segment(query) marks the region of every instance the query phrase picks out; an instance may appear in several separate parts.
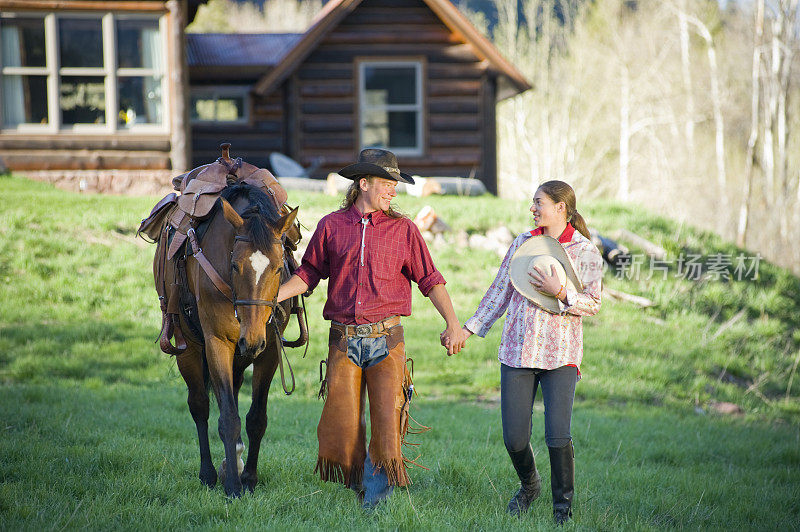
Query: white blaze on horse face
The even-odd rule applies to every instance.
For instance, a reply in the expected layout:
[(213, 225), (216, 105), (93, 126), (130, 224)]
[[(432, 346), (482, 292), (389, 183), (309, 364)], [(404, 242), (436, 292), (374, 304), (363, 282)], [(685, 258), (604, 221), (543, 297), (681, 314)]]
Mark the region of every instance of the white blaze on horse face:
[(256, 276), (256, 283), (260, 282), (261, 277), (266, 270), (270, 264), (269, 258), (260, 251), (257, 251), (250, 256), (250, 262), (252, 267), (255, 272)]

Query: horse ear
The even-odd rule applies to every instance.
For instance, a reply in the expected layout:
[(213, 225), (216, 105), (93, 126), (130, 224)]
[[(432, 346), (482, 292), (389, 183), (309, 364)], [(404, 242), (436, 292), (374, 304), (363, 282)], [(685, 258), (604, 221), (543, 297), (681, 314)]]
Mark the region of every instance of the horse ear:
[(220, 198), (221, 203), (224, 217), (232, 226), (238, 230), (244, 223), (244, 221), (241, 217), (230, 204), (228, 201), (223, 198)]
[(296, 207), (287, 214), (282, 217), (281, 218), (276, 225), (281, 235), (291, 228), (296, 218), (298, 211), (299, 207)]

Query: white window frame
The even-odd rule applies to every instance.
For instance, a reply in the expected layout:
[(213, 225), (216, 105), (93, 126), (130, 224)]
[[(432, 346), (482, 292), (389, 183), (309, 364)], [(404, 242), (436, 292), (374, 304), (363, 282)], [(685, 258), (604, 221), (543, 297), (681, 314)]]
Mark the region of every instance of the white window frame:
[[(161, 66), (163, 70), (159, 72), (156, 68), (119, 68), (117, 64), (117, 49), (113, 49), (113, 60), (116, 73), (114, 77), (114, 86), (112, 92), (114, 111), (115, 129), (119, 132), (132, 132), (139, 133), (146, 132), (161, 133), (169, 131), (170, 115), (170, 103), (168, 95), (168, 53), (166, 37), (167, 29), (166, 17), (145, 16), (138, 14), (115, 14), (112, 29), (114, 33), (112, 42), (117, 44), (116, 27), (116, 21), (125, 20), (152, 20), (157, 18), (160, 38), (159, 44), (162, 61)], [(149, 77), (160, 78), (162, 102), (162, 124), (134, 124), (130, 126), (119, 126), (116, 122), (119, 111), (118, 95), (119, 95), (117, 80), (121, 77)]]
[[(48, 13), (19, 11), (0, 14), (1, 19), (24, 18), (39, 18), (44, 19), (46, 59), (46, 67), (7, 67), (0, 64), (0, 75), (47, 75), (48, 124), (21, 124), (11, 127), (5, 124), (0, 105), (0, 130), (4, 133), (43, 133), (47, 134), (70, 133), (123, 134), (168, 133), (170, 125), (170, 106), (167, 73), (168, 66), (166, 59), (162, 64), (163, 71), (159, 72), (155, 69), (139, 68), (117, 69), (116, 21), (125, 19), (146, 20), (157, 20), (159, 28), (159, 45), (161, 56), (167, 58), (166, 32), (167, 28), (165, 15), (123, 14), (105, 11)], [(104, 67), (77, 68), (60, 66), (59, 49), (58, 20), (70, 18), (96, 18), (101, 20)], [(104, 124), (85, 124), (63, 125), (60, 103), (61, 76), (103, 76), (106, 108)], [(118, 77), (147, 76), (160, 77), (163, 113), (161, 124), (134, 124), (129, 127), (118, 127)]]
[[(359, 109), (358, 139), (359, 151), (364, 148), (364, 130), (367, 111), (372, 110), (399, 111), (416, 111), (416, 130), (417, 144), (414, 148), (385, 146), (385, 148), (400, 156), (421, 156), (424, 152), (425, 140), (423, 136), (424, 111), (423, 86), (424, 62), (420, 60), (386, 60), (358, 59), (358, 87)], [(365, 68), (380, 68), (403, 67), (414, 67), (416, 80), (416, 104), (392, 104), (376, 106), (371, 106), (367, 104), (365, 81), (366, 81)]]
[(192, 125), (235, 125), (248, 124), (250, 120), (250, 87), (239, 85), (215, 85), (204, 87), (192, 87), (190, 93), (190, 104), (195, 97), (199, 97), (209, 99), (213, 99), (215, 102), (220, 99), (235, 97), (243, 97), (243, 116), (237, 120), (205, 120), (193, 118), (189, 119)]

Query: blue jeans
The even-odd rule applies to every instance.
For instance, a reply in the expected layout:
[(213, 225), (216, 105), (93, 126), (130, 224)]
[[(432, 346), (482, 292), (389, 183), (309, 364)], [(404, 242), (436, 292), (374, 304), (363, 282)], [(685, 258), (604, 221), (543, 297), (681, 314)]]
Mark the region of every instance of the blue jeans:
[[(352, 337), (347, 340), (347, 356), (355, 364), (363, 369), (376, 365), (388, 356), (387, 342), (385, 337), (370, 338)], [(372, 508), (392, 494), (393, 488), (388, 482), (388, 477), (384, 469), (375, 469), (368, 452), (364, 463), (363, 486), (365, 491), (363, 504), (364, 508)]]
[(355, 364), (361, 368), (365, 369), (382, 361), (388, 354), (388, 348), (385, 336), (374, 338), (351, 337), (347, 341), (347, 357)]
[(386, 472), (382, 469), (375, 469), (370, 458), (369, 453), (367, 453), (364, 467), (363, 480), (363, 485), (365, 491), (363, 505), (366, 508), (371, 508), (387, 498), (392, 494), (394, 486), (389, 485)]

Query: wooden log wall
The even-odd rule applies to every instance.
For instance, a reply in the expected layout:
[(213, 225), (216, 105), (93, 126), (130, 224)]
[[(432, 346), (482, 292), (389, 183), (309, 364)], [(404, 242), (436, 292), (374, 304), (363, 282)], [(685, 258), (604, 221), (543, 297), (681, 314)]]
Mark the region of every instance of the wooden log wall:
[(285, 141), (282, 94), (276, 93), (263, 98), (252, 98), (250, 103), (249, 122), (245, 124), (213, 125), (192, 124), (192, 158), (194, 167), (212, 162), (220, 156), (220, 142), (231, 142), (231, 156), (240, 157), (248, 163), (261, 167), (268, 167), (268, 157), (271, 152), (276, 151), (284, 153), (289, 152)]
[(0, 136), (0, 157), (8, 168), (17, 171), (40, 170), (101, 170), (122, 169), (161, 170), (171, 169), (169, 134), (136, 137), (124, 135), (99, 136), (69, 135), (14, 135)]
[(316, 158), (323, 157), (325, 162), (317, 173), (322, 176), (353, 162), (358, 152), (358, 111), (357, 59), (393, 59), (421, 58), (423, 62), (423, 131), (424, 153), (419, 157), (401, 156), (400, 165), (404, 171), (425, 176), (472, 176), (486, 181), (487, 188), (495, 190), (496, 175), (485, 175), (494, 165), (484, 165), (484, 141), (495, 136), (486, 134), (486, 128), (495, 129), (493, 109), (487, 122), (485, 94), (486, 68), (461, 36), (453, 34), (422, 1), (394, 0), (365, 0), (322, 40), (285, 85), (297, 101), (291, 108), (296, 115), (297, 130), (292, 132), (296, 149), (291, 155), (306, 167)]

